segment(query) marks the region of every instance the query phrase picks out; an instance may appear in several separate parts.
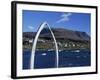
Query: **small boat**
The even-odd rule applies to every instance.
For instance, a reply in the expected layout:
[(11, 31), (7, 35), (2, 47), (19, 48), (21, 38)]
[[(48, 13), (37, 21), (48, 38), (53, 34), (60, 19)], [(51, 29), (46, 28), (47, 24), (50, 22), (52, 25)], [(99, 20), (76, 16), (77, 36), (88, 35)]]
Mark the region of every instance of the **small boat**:
[(48, 55), (46, 53), (42, 53), (43, 56)]
[(80, 52), (80, 50), (73, 50), (70, 52)]
[(48, 51), (53, 51), (53, 49), (49, 49)]
[(80, 52), (80, 50), (76, 50), (73, 52)]
[(63, 51), (64, 50), (59, 50), (59, 52)]

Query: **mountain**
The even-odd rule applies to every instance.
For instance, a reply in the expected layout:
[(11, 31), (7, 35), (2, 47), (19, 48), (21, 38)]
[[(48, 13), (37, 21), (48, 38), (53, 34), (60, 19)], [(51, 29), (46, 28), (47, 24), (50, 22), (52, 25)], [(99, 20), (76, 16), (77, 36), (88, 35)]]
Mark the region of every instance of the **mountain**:
[[(86, 32), (76, 31), (66, 29), (62, 28), (52, 28), (52, 30), (56, 38), (57, 39), (68, 40), (81, 41), (90, 41), (90, 37)], [(48, 39), (52, 38), (52, 36), (49, 29), (47, 28), (46, 28), (42, 30), (40, 34), (40, 38), (44, 38), (45, 39), (50, 38)], [(23, 32), (23, 37), (26, 38), (31, 38), (31, 39), (35, 37), (36, 33), (37, 32)]]

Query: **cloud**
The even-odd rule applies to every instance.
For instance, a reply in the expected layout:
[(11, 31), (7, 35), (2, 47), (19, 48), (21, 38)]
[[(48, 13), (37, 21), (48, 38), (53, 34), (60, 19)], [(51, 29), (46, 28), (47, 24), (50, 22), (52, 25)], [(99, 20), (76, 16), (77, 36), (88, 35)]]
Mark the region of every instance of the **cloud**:
[(69, 17), (73, 14), (71, 13), (64, 13), (61, 15), (61, 19), (60, 19), (55, 23), (66, 22), (64, 21), (69, 21)]
[(32, 30), (35, 28), (32, 26), (28, 26), (29, 29)]

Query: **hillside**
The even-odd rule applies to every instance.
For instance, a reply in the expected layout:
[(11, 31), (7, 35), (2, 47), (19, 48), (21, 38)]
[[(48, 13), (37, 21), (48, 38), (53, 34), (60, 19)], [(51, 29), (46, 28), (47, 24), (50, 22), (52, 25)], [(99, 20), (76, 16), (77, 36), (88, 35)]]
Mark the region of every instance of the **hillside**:
[[(52, 30), (56, 38), (56, 39), (60, 40), (58, 39), (62, 40), (60, 39), (65, 40), (81, 41), (89, 41), (90, 40), (90, 36), (89, 35), (88, 36), (86, 32), (74, 31), (66, 29), (60, 28), (52, 28)], [(50, 29), (44, 28), (46, 29), (43, 29), (40, 35), (40, 38), (48, 39), (46, 38), (51, 39), (52, 37), (52, 36), (49, 30)], [(31, 39), (35, 37), (36, 33), (37, 32), (24, 32), (23, 35), (24, 38), (30, 38)]]

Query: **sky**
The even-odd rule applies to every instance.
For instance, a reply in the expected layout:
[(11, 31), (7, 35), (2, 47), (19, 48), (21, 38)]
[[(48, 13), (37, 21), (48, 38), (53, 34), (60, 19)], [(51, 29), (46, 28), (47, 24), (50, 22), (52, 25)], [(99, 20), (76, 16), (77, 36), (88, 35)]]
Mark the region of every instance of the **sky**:
[(90, 19), (91, 21), (91, 14), (87, 13), (80, 13), (76, 12), (78, 13), (73, 12), (75, 13), (71, 12), (59, 12), (43, 11), (39, 11), (27, 10), (23, 10), (22, 17), (23, 21), (22, 19), (23, 23), (23, 32), (36, 32), (38, 29), (40, 25), (41, 24), (46, 21), (50, 26), (52, 29), (52, 27), (55, 28), (63, 28), (72, 30), (76, 31), (80, 31), (85, 32), (89, 35), (90, 35), (90, 25), (91, 27), (90, 23), (91, 25)]

